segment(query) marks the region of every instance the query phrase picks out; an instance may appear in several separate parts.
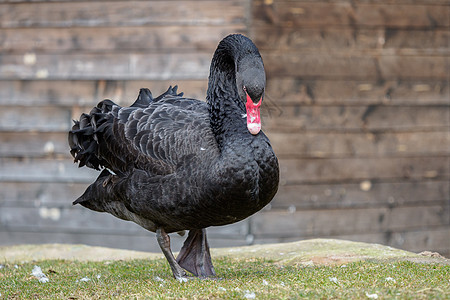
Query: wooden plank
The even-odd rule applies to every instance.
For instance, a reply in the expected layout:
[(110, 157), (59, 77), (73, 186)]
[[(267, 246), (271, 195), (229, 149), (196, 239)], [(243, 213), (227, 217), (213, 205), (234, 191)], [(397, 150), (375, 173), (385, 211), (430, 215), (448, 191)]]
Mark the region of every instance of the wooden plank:
[[(304, 80), (300, 78), (272, 78), (267, 81), (265, 98), (263, 106), (275, 114), (281, 110), (280, 106), (297, 104), (336, 105), (448, 105), (449, 85), (447, 81), (389, 81), (383, 82), (369, 81), (327, 80)], [(101, 100), (108, 98), (122, 105), (130, 105), (135, 99), (140, 88), (145, 87), (150, 88), (155, 97), (166, 90), (169, 85), (178, 85), (180, 91), (184, 92), (186, 97), (204, 100), (206, 96), (207, 78), (200, 80), (183, 80), (139, 81), (127, 80), (123, 81), (87, 80), (66, 81), (62, 80), (8, 80), (0, 81), (0, 105), (42, 106), (53, 105), (71, 106), (78, 105), (94, 106)]]
[(407, 230), (416, 230), (436, 226), (444, 226), (449, 224), (449, 216), (446, 212), (448, 208), (448, 203), (446, 206), (442, 205), (422, 206), (387, 208), (377, 208), (332, 210), (328, 209), (322, 210), (307, 210), (297, 211), (293, 213), (285, 212), (262, 212), (251, 218), (253, 232), (255, 236), (292, 238), (299, 237), (347, 235), (354, 234), (374, 233)]
[[(147, 232), (143, 235), (119, 234), (110, 235), (102, 233), (78, 232), (69, 233), (61, 232), (21, 231), (5, 231), (0, 229), (0, 246), (16, 245), (25, 243), (30, 244), (68, 243), (73, 244), (80, 244), (113, 248), (160, 253), (163, 259), (163, 256), (156, 240), (155, 234)], [(216, 238), (213, 234), (208, 234), (208, 242), (211, 248), (224, 247), (243, 246), (247, 245), (246, 237), (222, 237)], [(171, 247), (173, 252), (178, 252), (181, 248), (186, 237), (181, 237), (176, 234), (171, 234)]]
[[(101, 245), (110, 239), (114, 238), (119, 241), (122, 236), (128, 236), (136, 238), (143, 237), (150, 239), (148, 241), (156, 241), (154, 234), (131, 222), (124, 221), (105, 213), (100, 213), (91, 211), (80, 206), (73, 207), (63, 206), (51, 207), (44, 205), (36, 207), (3, 207), (0, 213), (0, 236), (5, 235), (15, 236), (26, 235), (29, 233), (35, 233), (40, 234), (45, 233), (49, 236), (61, 236), (54, 242), (75, 243), (93, 243), (85, 237), (93, 236), (97, 236), (98, 240), (96, 245)], [(248, 219), (231, 225), (211, 228), (207, 230), (212, 239), (223, 245), (225, 240), (235, 239), (240, 240), (239, 244), (244, 244), (248, 226)], [(175, 245), (173, 250), (177, 251), (181, 246), (185, 237), (181, 237), (176, 234), (172, 234), (173, 241)], [(26, 239), (27, 243), (49, 243), (53, 239), (45, 238), (40, 241), (36, 241), (32, 238), (28, 236)], [(15, 244), (10, 241), (1, 239), (0, 245)], [(127, 247), (121, 242), (116, 242), (113, 247)]]
[(269, 51), (331, 51), (335, 52), (340, 50), (353, 52), (362, 51), (366, 53), (372, 51), (381, 53), (389, 51), (396, 51), (396, 53), (410, 54), (443, 54), (448, 53), (448, 41), (450, 34), (447, 29), (409, 30), (394, 28), (386, 28), (370, 29), (351, 26), (347, 27), (337, 27), (327, 26), (319, 28), (313, 27), (288, 27), (266, 26), (256, 26), (253, 30), (253, 40), (260, 50), (264, 52)]
[(111, 99), (119, 105), (127, 106), (132, 104), (138, 95), (140, 88), (146, 87), (150, 89), (155, 97), (166, 91), (169, 86), (179, 85), (178, 92), (184, 92), (186, 97), (194, 98), (204, 100), (206, 97), (207, 81), (206, 78), (202, 80), (173, 80), (151, 81), (132, 81), (80, 80), (69, 81), (59, 80), (55, 81), (51, 80), (26, 80), (0, 81), (0, 105), (7, 106), (11, 105), (30, 106), (79, 106), (95, 106), (100, 101), (104, 99)]
[(139, 51), (148, 53), (149, 51), (158, 52), (178, 51), (179, 52), (204, 50), (212, 53), (221, 39), (231, 32), (245, 33), (245, 28), (242, 23), (236, 25), (214, 26), (167, 26), (133, 27), (98, 27), (80, 28), (76, 27), (62, 28), (7, 28), (0, 30), (0, 48), (4, 53), (32, 55), (38, 53), (66, 53), (89, 52), (102, 53)]
[[(335, 132), (331, 133), (323, 132), (305, 132), (293, 133), (265, 132), (269, 137), (275, 152), (279, 158), (328, 158), (373, 157), (428, 156), (449, 154), (450, 138), (447, 130), (442, 131), (406, 132), (352, 133)], [(39, 157), (54, 156), (70, 158), (66, 131), (58, 132), (20, 132), (22, 131), (0, 132), (0, 157)]]
[[(269, 132), (276, 132), (323, 131), (333, 132), (340, 131), (362, 131), (366, 132), (377, 131), (441, 131), (446, 130), (449, 123), (449, 107), (443, 106), (413, 107), (366, 106), (283, 106), (280, 115), (271, 115), (270, 112), (264, 111), (262, 119), (263, 129)], [(51, 106), (34, 107), (30, 106), (3, 106), (0, 112), (0, 131), (67, 131), (72, 127), (72, 118), (78, 118), (81, 112), (90, 112), (91, 105), (81, 107), (75, 106), (71, 108), (67, 107)]]
[[(450, 4), (449, 0), (359, 0), (359, 2), (364, 3), (392, 4), (406, 4), (415, 5), (419, 4), (436, 5), (446, 5)], [(0, 0), (0, 3), (19, 3), (40, 2), (86, 2), (86, 0)], [(288, 2), (318, 2), (315, 0), (282, 0)], [(327, 2), (344, 2), (349, 0), (330, 0)], [(118, 1), (122, 1), (120, 0), (95, 0), (100, 2), (107, 1), (105, 2)], [(170, 2), (175, 0), (165, 0)], [(139, 1), (148, 1), (146, 0), (136, 0)], [(206, 1), (204, 0), (197, 0), (200, 1)], [(217, 0), (215, 1), (221, 1)]]
[(18, 106), (14, 107), (3, 107), (0, 111), (0, 131), (8, 131), (12, 130), (17, 131), (30, 131), (34, 132), (45, 131), (68, 131), (72, 127), (71, 114), (71, 110), (68, 108), (55, 106), (49, 107), (23, 107)]
[[(213, 52), (219, 41), (230, 32), (246, 33), (243, 24), (220, 26), (170, 26), (126, 27), (58, 28), (40, 28), (38, 36), (35, 28), (5, 28), (0, 33), (0, 45), (4, 53), (49, 53), (100, 52), (111, 51), (115, 52), (132, 51), (193, 51), (204, 50)], [(449, 31), (440, 29), (430, 30), (370, 29), (356, 29), (351, 27), (337, 28), (310, 28), (262, 26), (254, 27), (253, 40), (261, 51), (272, 51), (276, 50), (317, 51), (355, 51), (374, 52), (382, 54), (387, 50), (394, 51), (398, 54), (424, 54), (435, 55), (448, 53), (447, 41), (450, 37)]]
[(442, 30), (435, 28), (431, 28), (427, 30), (405, 30), (393, 28), (386, 28), (384, 34), (384, 48), (399, 49), (440, 49), (448, 51), (448, 47), (445, 46), (450, 37), (450, 32), (444, 29)]
[(0, 207), (26, 207), (38, 209), (40, 207), (71, 207), (73, 201), (83, 194), (89, 183), (76, 183), (64, 182), (60, 183), (54, 182), (0, 182)]
[(413, 79), (431, 79), (442, 80), (446, 79), (449, 66), (449, 62), (446, 56), (429, 56), (367, 55), (350, 53), (346, 54), (315, 53), (281, 52), (262, 53), (265, 63), (267, 74), (271, 74), (269, 78), (278, 77), (287, 77), (292, 76), (306, 78), (342, 79), (343, 78), (359, 80), (375, 80), (380, 79), (384, 80)]
[(407, 79), (414, 78), (430, 78), (441, 79), (448, 78), (448, 71), (450, 67), (448, 56), (437, 57), (407, 56), (399, 57), (394, 55), (390, 56), (385, 56), (379, 57), (379, 66), (381, 77), (386, 79), (399, 78)]
[(279, 108), (281, 111), (278, 115), (266, 113), (262, 118), (263, 129), (269, 131), (297, 132), (300, 130), (320, 130), (335, 131), (339, 130), (356, 131), (362, 130), (373, 131), (412, 130), (425, 130), (441, 128), (443, 130), (447, 129), (449, 122), (449, 114), (450, 108), (447, 106), (426, 106), (422, 107), (412, 106), (345, 106), (306, 106), (296, 105), (290, 106), (286, 105)]
[[(81, 244), (93, 246), (108, 247), (113, 248), (152, 252), (157, 253), (161, 251), (156, 240), (156, 236), (152, 233), (145, 235), (136, 235), (124, 234), (110, 235), (102, 233), (76, 232), (45, 232), (28, 230), (30, 231), (7, 231), (3, 229), (0, 229), (0, 246), (8, 246), (26, 244), (49, 244), (53, 243), (70, 244)], [(184, 240), (182, 240), (173, 235), (171, 238), (171, 246), (175, 249), (180, 249)]]
[(351, 78), (361, 80), (372, 80), (378, 78), (376, 58), (365, 55), (358, 56), (341, 54), (342, 55), (332, 55), (324, 53), (308, 53), (276, 52), (262, 53), (265, 64), (265, 68), (269, 79), (273, 78), (296, 77), (300, 76), (305, 79), (334, 79)]
[(92, 183), (100, 172), (87, 168), (78, 168), (71, 159), (47, 158), (42, 159), (22, 158), (14, 159), (10, 158), (0, 158), (0, 181), (9, 182), (58, 182), (81, 183)]
[(367, 180), (380, 180), (384, 181), (389, 180), (395, 181), (401, 179), (417, 180), (447, 178), (450, 174), (449, 164), (450, 158), (447, 154), (446, 156), (420, 157), (393, 157), (377, 158), (354, 158), (332, 159), (328, 158), (318, 159), (280, 159), (280, 184), (326, 183), (338, 183), (359, 182)]
[(129, 1), (125, 2), (113, 1), (95, 1), (88, 4), (84, 2), (62, 2), (57, 5), (48, 1), (39, 3), (33, 2), (22, 5), (7, 3), (1, 5), (0, 17), (0, 27), (6, 28), (19, 27), (77, 27), (132, 26), (155, 25), (214, 25), (241, 24), (245, 22), (245, 16), (244, 1), (238, 0), (229, 0), (227, 1)]
[(272, 77), (267, 82), (265, 101), (274, 106), (294, 104), (337, 105), (408, 105), (448, 105), (450, 101), (448, 97), (449, 89), (449, 83), (445, 80), (439, 81), (417, 80), (400, 81), (400, 80), (383, 81), (337, 80), (306, 80), (300, 77), (290, 78), (280, 78)]
[[(280, 186), (279, 190), (274, 199), (265, 210), (283, 210), (288, 211), (310, 209), (362, 208), (372, 207), (391, 207), (406, 206), (429, 203), (441, 203), (448, 200), (449, 188), (450, 183), (445, 180), (425, 180), (417, 182), (381, 182), (363, 181), (351, 184), (319, 184), (285, 185)], [(0, 207), (38, 207), (42, 206), (53, 207), (69, 206), (78, 197), (82, 194), (89, 184), (85, 183), (21, 182), (0, 182)]]
[(61, 157), (70, 158), (68, 142), (68, 132), (0, 132), (0, 157), (51, 157), (56, 156)]
[(406, 28), (432, 28), (449, 26), (449, 21), (447, 15), (448, 6), (444, 5), (424, 5), (392, 4), (387, 5), (384, 3), (356, 3), (349, 1), (324, 2), (284, 1), (271, 1), (267, 3), (261, 0), (253, 1), (253, 11), (254, 23), (256, 26), (267, 25), (273, 25), (289, 27), (324, 26), (334, 26), (351, 25), (361, 27), (383, 27)]
[(450, 183), (446, 180), (432, 180), (388, 182), (380, 182), (367, 180), (356, 183), (342, 184), (344, 183), (323, 184), (281, 185), (270, 206), (265, 208), (266, 211), (270, 210), (272, 211), (277, 210), (292, 211), (314, 209), (360, 208), (391, 207), (407, 206), (425, 204), (445, 203), (449, 199), (450, 187)]
[(125, 53), (113, 54), (109, 53), (95, 54), (82, 54), (76, 53), (68, 55), (62, 54), (37, 54), (30, 63), (23, 55), (3, 55), (0, 67), (0, 80), (15, 79), (87, 79), (91, 80), (100, 79), (106, 80), (111, 79), (121, 80), (126, 79), (157, 80), (204, 79), (208, 77), (211, 53), (197, 52), (195, 53), (148, 53), (144, 54), (138, 53)]
[[(211, 57), (211, 51), (205, 52), (200, 51), (193, 53), (124, 53), (87, 54), (83, 53), (65, 54), (36, 54), (31, 61), (26, 60), (27, 55), (7, 54), (3, 55), (0, 67), (0, 79), (4, 80), (13, 79), (95, 79), (118, 80), (128, 79), (141, 80), (159, 80), (206, 79), (209, 73), (209, 68)], [(340, 80), (344, 78), (360, 80), (397, 80), (401, 79), (424, 80), (436, 79), (441, 81), (446, 79), (449, 63), (446, 56), (409, 56), (387, 55), (380, 56), (344, 54), (314, 53), (271, 52), (262, 54), (265, 62), (266, 72), (270, 78), (301, 77), (305, 79), (314, 79), (318, 78)]]
[(442, 131), (406, 132), (351, 133), (332, 132), (317, 132), (313, 133), (309, 132), (288, 133), (274, 132), (266, 132), (270, 139), (272, 145), (277, 156), (282, 158), (337, 157), (363, 157), (426, 156), (450, 154), (450, 136), (447, 129)]
[(391, 242), (390, 244), (394, 247), (405, 249), (418, 253), (424, 251), (436, 251), (445, 257), (449, 257), (450, 253), (450, 226), (446, 226), (438, 227), (434, 229), (411, 231), (404, 231), (396, 232), (392, 233)]
[(24, 207), (2, 207), (1, 220), (2, 227), (7, 228), (12, 231), (17, 230), (32, 230), (28, 227), (34, 227), (43, 231), (64, 232), (84, 231), (91, 232), (102, 232), (106, 234), (142, 234), (147, 231), (132, 222), (121, 220), (105, 213), (97, 213), (84, 208), (80, 206), (71, 207), (70, 202), (64, 207), (50, 207), (42, 206), (34, 208)]
[[(147, 235), (149, 232), (133, 222), (125, 221), (106, 213), (100, 213), (89, 210), (80, 206), (73, 206), (69, 203), (65, 205), (53, 207), (51, 206), (41, 205), (37, 207), (2, 207), (1, 218), (1, 227), (7, 228), (12, 231), (27, 231), (39, 229), (44, 232), (77, 232), (100, 233), (116, 235), (130, 234), (131, 235)], [(247, 233), (248, 221), (242, 221), (231, 225), (211, 228), (209, 232), (217, 237), (236, 236), (243, 236)]]
[[(435, 156), (429, 157), (360, 158), (326, 159), (280, 159), (281, 184), (328, 183), (343, 183), (360, 182), (366, 180), (398, 180), (446, 179), (450, 176), (449, 163), (449, 156)], [(15, 182), (60, 182), (91, 183), (99, 173), (87, 168), (78, 168), (70, 159), (46, 158), (42, 159), (36, 158), (0, 158), (0, 181)]]

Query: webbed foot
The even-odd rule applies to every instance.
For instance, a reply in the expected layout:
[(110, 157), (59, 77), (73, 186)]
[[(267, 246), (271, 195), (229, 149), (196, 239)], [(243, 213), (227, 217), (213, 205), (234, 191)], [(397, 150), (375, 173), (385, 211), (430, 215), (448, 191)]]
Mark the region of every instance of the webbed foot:
[(181, 250), (180, 251), (176, 260), (181, 267), (186, 270), (190, 272), (196, 276), (203, 278), (208, 277), (215, 277), (216, 275), (211, 259), (208, 242), (206, 236), (206, 229), (197, 229), (193, 230), (190, 230), (187, 238)]

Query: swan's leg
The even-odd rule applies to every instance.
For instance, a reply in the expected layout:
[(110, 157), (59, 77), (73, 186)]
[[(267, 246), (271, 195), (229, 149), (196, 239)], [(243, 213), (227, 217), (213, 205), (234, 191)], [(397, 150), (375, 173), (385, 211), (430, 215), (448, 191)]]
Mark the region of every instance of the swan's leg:
[(180, 279), (186, 277), (186, 273), (180, 266), (175, 259), (171, 251), (170, 244), (170, 239), (169, 235), (165, 232), (163, 228), (158, 228), (156, 231), (157, 240), (159, 245), (169, 264), (172, 270), (173, 274), (176, 279)]
[(181, 267), (197, 276), (201, 277), (205, 277), (216, 276), (214, 268), (212, 263), (210, 254), (209, 247), (206, 236), (206, 229), (196, 229), (191, 231), (190, 229), (188, 237), (185, 242), (177, 258), (177, 261)]

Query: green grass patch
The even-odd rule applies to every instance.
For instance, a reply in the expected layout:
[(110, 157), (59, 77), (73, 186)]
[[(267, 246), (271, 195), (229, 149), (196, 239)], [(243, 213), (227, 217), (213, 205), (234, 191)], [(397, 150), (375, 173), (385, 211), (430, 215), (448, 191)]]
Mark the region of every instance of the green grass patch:
[[(14, 264), (3, 263), (0, 268), (0, 299), (103, 299), (107, 298), (130, 299), (271, 299), (279, 298), (284, 299), (320, 298), (371, 299), (397, 298), (402, 299), (450, 299), (450, 266), (435, 264), (424, 264), (405, 261), (397, 262), (355, 262), (339, 266), (283, 266), (268, 260), (256, 259), (236, 259), (223, 257), (213, 261), (219, 278), (206, 280), (192, 279), (185, 282), (179, 282), (172, 278), (167, 262), (163, 259), (149, 260), (134, 260), (95, 262), (84, 262), (57, 260), (45, 260), (34, 263)], [(35, 265), (41, 267), (43, 272), (50, 280), (46, 283), (42, 283), (31, 274)]]

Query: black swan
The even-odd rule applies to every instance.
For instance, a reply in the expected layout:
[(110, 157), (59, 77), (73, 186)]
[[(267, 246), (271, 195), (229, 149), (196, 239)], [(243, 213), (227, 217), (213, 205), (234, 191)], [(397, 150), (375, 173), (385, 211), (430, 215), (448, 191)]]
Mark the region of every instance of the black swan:
[[(80, 167), (85, 166), (102, 171), (94, 183), (74, 202), (95, 211), (107, 212), (119, 218), (135, 222), (149, 231), (156, 232), (158, 243), (169, 263), (175, 278), (182, 279), (187, 276), (185, 270), (199, 277), (216, 276), (211, 260), (205, 228), (233, 223), (244, 219), (260, 210), (272, 200), (278, 188), (279, 178), (278, 160), (266, 135), (261, 130), (259, 107), (263, 100), (265, 85), (265, 73), (261, 56), (252, 41), (243, 35), (235, 34), (226, 37), (219, 43), (211, 63), (206, 102), (182, 97), (183, 93), (177, 94), (177, 87), (171, 88), (155, 99), (148, 89), (141, 89), (137, 100), (129, 107), (121, 107), (110, 100), (103, 100), (88, 114), (82, 114), (69, 133), (70, 152)], [(189, 234), (177, 258), (171, 253), (169, 233), (176, 232), (181, 233), (189, 229)]]

